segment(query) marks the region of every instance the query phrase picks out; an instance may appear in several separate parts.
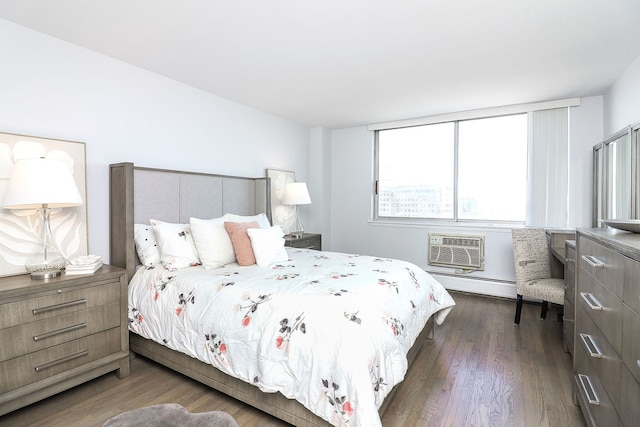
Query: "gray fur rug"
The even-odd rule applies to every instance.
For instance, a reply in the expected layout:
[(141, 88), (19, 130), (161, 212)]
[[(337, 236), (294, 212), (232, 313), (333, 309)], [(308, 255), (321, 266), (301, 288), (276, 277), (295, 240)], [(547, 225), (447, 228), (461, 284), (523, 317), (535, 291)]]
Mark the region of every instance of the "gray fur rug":
[(182, 406), (178, 404), (172, 403), (170, 404), (161, 404), (138, 409), (123, 413), (113, 417), (106, 422), (102, 427), (127, 427), (132, 426), (174, 427), (239, 427), (233, 417), (225, 412), (220, 411), (216, 411), (197, 413), (190, 413)]

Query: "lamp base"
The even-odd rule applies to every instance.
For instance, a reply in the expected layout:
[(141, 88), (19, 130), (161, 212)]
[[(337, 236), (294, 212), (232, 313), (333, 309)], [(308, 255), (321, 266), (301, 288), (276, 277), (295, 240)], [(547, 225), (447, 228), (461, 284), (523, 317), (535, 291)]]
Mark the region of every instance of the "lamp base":
[(40, 280), (53, 278), (62, 275), (62, 270), (66, 265), (66, 261), (61, 257), (53, 259), (43, 260), (39, 259), (42, 255), (37, 255), (37, 254), (29, 258), (28, 261), (25, 265), (26, 270), (30, 273), (31, 279)]
[(28, 257), (25, 266), (26, 270), (31, 274), (31, 279), (38, 280), (49, 279), (62, 275), (62, 269), (66, 267), (66, 261), (58, 249), (52, 236), (50, 225), (50, 217), (51, 209), (44, 204), (42, 210), (43, 214), (43, 227), (41, 239), (42, 245), (42, 252), (34, 253)]
[(62, 271), (61, 270), (51, 269), (53, 270), (48, 270), (34, 271), (30, 273), (31, 279), (36, 280), (41, 280), (48, 279), (60, 276), (62, 275)]

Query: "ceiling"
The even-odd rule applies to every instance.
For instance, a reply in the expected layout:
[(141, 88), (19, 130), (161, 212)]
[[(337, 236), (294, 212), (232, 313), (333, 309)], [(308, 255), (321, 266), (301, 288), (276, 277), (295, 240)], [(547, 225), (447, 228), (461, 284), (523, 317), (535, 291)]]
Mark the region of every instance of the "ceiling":
[(13, 22), (232, 100), (310, 127), (341, 128), (480, 108), (603, 94), (613, 81), (640, 55), (640, 0), (627, 0), (232, 0), (0, 0), (0, 17)]

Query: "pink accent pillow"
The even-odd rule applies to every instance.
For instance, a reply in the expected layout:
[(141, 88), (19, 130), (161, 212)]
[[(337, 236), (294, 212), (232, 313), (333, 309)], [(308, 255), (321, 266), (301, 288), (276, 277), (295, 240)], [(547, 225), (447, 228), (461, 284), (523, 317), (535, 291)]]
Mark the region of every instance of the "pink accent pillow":
[(243, 222), (239, 223), (233, 222), (224, 222), (224, 226), (231, 240), (238, 265), (245, 266), (256, 264), (256, 261), (249, 236), (246, 229), (253, 228), (259, 228), (259, 223), (255, 222)]

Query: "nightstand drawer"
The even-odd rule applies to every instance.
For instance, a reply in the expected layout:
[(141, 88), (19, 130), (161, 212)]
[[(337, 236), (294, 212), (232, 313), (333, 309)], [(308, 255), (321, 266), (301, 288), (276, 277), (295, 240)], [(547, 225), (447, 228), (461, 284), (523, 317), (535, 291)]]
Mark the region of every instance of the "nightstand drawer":
[(0, 329), (50, 318), (102, 305), (119, 302), (121, 285), (119, 281), (113, 281), (101, 286), (94, 283), (90, 287), (82, 288), (63, 288), (57, 291), (52, 291), (50, 294), (20, 301), (0, 305)]
[(0, 330), (0, 362), (66, 342), (119, 326), (121, 314), (119, 304), (115, 302), (110, 304), (38, 321)]
[(285, 236), (285, 246), (290, 247), (307, 249), (320, 250), (322, 249), (321, 238), (321, 234), (305, 233), (300, 237)]
[(4, 393), (64, 372), (70, 371), (75, 368), (88, 363), (119, 352), (121, 331), (119, 327), (96, 334), (6, 361), (0, 363), (0, 394)]

